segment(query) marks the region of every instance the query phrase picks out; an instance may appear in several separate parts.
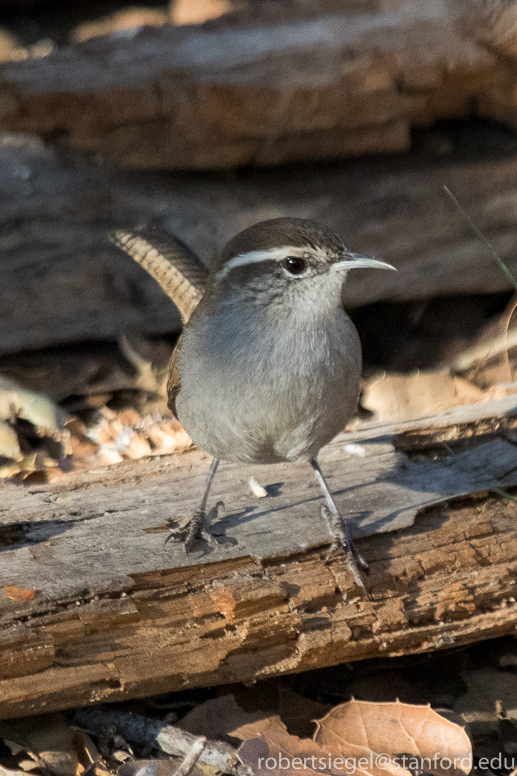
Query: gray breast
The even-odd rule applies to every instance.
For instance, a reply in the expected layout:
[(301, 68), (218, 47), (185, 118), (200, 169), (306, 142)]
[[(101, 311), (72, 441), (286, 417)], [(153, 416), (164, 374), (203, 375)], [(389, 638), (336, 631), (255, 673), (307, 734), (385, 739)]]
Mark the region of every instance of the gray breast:
[(181, 389), (177, 401), (178, 417), (194, 442), (217, 458), (231, 461), (262, 463), (311, 458), (341, 430), (356, 410), (361, 366), (361, 351), (358, 335), (348, 316), (339, 307), (332, 318), (311, 327), (252, 327), (245, 319), (236, 320), (224, 312), (218, 316), (199, 316), (195, 327), (185, 329), (180, 363)]

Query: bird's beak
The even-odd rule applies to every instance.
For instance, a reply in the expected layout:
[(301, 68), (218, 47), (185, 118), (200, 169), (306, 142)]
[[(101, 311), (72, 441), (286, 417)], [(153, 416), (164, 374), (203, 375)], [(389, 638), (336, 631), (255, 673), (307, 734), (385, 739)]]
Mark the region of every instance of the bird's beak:
[(395, 267), (383, 261), (372, 258), (366, 257), (360, 254), (350, 253), (348, 252), (344, 254), (347, 258), (343, 260), (336, 262), (332, 265), (332, 269), (338, 271), (347, 271), (351, 269), (362, 268), (373, 268), (393, 270), (398, 271)]

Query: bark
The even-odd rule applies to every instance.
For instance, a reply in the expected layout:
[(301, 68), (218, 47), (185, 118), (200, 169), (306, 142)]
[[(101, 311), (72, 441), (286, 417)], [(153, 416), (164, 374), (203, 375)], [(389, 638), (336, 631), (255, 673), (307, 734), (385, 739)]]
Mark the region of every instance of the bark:
[[(0, 577), (0, 717), (10, 717), (200, 686), (246, 681), (377, 656), (422, 652), (512, 633), (516, 625), (517, 522), (515, 501), (501, 497), (501, 488), (517, 484), (517, 454), (514, 442), (517, 419), (516, 395), (503, 400), (455, 409), (404, 424), (366, 424), (352, 434), (342, 434), (321, 452), (320, 461), (341, 512), (351, 518), (359, 549), (372, 567), (367, 582), (372, 600), (361, 598), (340, 552), (327, 559), (329, 540), (326, 526), (319, 514), (321, 492), (304, 464), (250, 467), (222, 464), (211, 498), (225, 500), (228, 514), (213, 527), (220, 546), (196, 547), (188, 559), (180, 546), (165, 542), (167, 518), (189, 514), (196, 506), (209, 462), (201, 451), (140, 461), (73, 475), (63, 484), (22, 489), (9, 482), (0, 485), (3, 556)], [(255, 500), (246, 483), (252, 475), (268, 490), (268, 498)]]
[(486, 293), (510, 288), (510, 283), (441, 189), (447, 183), (516, 275), (517, 271), (517, 238), (514, 226), (517, 216), (517, 162), (514, 156), (491, 161), (411, 162), (407, 159), (348, 163), (330, 168), (263, 171), (235, 180), (198, 176), (163, 179), (152, 174), (109, 173), (91, 164), (67, 165), (40, 142), (20, 135), (3, 134), (0, 144), (0, 354), (82, 340), (116, 338), (122, 333), (157, 334), (180, 330), (180, 313), (152, 279), (128, 257), (108, 243), (108, 234), (118, 227), (131, 228), (158, 220), (196, 250), (207, 266), (229, 238), (242, 229), (265, 218), (292, 216), (312, 218), (331, 226), (343, 236), (349, 249), (386, 260), (399, 268), (399, 272), (351, 272), (345, 288), (345, 302), (350, 307), (376, 302), (424, 299), (443, 294)]
[(3, 128), (30, 133), (58, 142), (61, 147), (97, 154), (128, 168), (199, 169), (270, 165), (308, 159), (327, 159), (367, 153), (397, 152), (409, 148), (411, 127), (444, 118), (475, 115), (494, 116), (516, 123), (516, 73), (513, 64), (517, 48), (511, 31), (517, 26), (516, 4), (481, 0), (450, 0), (440, 3), (389, 0), (383, 3), (330, 4), (318, 3), (296, 14), (288, 6), (284, 12), (264, 13), (243, 12), (206, 25), (143, 27), (132, 35), (108, 35), (54, 52), (47, 57), (3, 64), (0, 70)]

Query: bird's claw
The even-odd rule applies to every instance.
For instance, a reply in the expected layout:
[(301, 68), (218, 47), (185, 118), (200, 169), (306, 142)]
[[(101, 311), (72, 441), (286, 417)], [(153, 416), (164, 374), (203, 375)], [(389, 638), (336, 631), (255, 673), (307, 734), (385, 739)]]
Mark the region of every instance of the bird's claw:
[(369, 572), (369, 565), (356, 548), (351, 538), (349, 528), (347, 521), (343, 519), (339, 513), (331, 511), (326, 504), (321, 504), (321, 515), (327, 522), (332, 541), (326, 560), (328, 561), (330, 557), (337, 549), (342, 548), (345, 553), (348, 566), (357, 584), (364, 592), (368, 598), (368, 596), (363, 578), (360, 569), (366, 572)]
[(171, 530), (165, 541), (166, 545), (171, 540), (182, 541), (186, 556), (189, 557), (189, 553), (195, 541), (199, 539), (219, 546), (219, 542), (211, 532), (211, 528), (213, 521), (220, 517), (225, 508), (223, 501), (218, 501), (214, 507), (207, 513), (201, 509), (196, 510), (190, 518), (178, 520), (174, 519), (168, 522)]

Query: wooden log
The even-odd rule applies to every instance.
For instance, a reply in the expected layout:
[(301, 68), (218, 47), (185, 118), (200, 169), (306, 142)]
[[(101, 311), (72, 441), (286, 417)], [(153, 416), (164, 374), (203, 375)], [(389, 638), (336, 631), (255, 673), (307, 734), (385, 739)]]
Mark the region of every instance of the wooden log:
[(405, 159), (348, 163), (328, 169), (263, 171), (241, 180), (211, 179), (202, 176), (169, 178), (108, 172), (88, 164), (67, 165), (39, 141), (20, 135), (2, 134), (0, 138), (0, 354), (86, 339), (115, 338), (123, 332), (153, 334), (180, 330), (180, 313), (146, 272), (108, 243), (107, 234), (116, 227), (132, 228), (158, 219), (198, 252), (207, 265), (229, 239), (246, 226), (263, 219), (290, 215), (323, 221), (342, 235), (350, 249), (385, 259), (399, 268), (399, 273), (352, 272), (345, 289), (345, 303), (351, 307), (382, 300), (399, 301), (427, 298), (442, 294), (486, 293), (511, 287), (508, 280), (444, 194), (443, 183), (449, 186), (494, 244), (510, 268), (517, 275), (517, 238), (514, 226), (517, 216), (517, 160), (513, 157), (492, 161), (457, 162), (448, 160), (426, 164)]
[[(0, 581), (0, 717), (13, 717), (101, 701), (112, 701), (199, 686), (258, 679), (368, 657), (429, 651), (513, 632), (517, 623), (517, 549), (516, 504), (494, 496), (494, 489), (517, 484), (517, 451), (513, 440), (517, 423), (517, 397), (456, 409), (406, 424), (366, 424), (355, 432), (341, 435), (321, 452), (321, 462), (341, 510), (352, 518), (359, 547), (371, 566), (368, 584), (372, 600), (361, 599), (340, 553), (327, 560), (329, 534), (319, 514), (320, 492), (304, 465), (250, 467), (223, 464), (214, 487), (214, 500), (223, 497), (229, 512), (213, 529), (221, 545), (195, 549), (188, 560), (180, 546), (164, 542), (165, 519), (190, 512), (197, 503), (208, 462), (200, 451), (119, 465), (72, 476), (62, 485), (22, 488), (8, 482), (0, 485), (2, 559)], [(251, 474), (269, 491), (266, 499), (255, 501), (246, 483)]]
[(248, 9), (213, 23), (183, 27), (145, 27), (131, 35), (109, 35), (56, 51), (43, 58), (3, 64), (0, 68), (1, 119), (3, 128), (53, 138), (63, 147), (100, 155), (123, 166), (135, 168), (199, 169), (270, 165), (306, 159), (329, 159), (367, 153), (396, 152), (409, 148), (411, 126), (453, 116), (500, 115), (515, 123), (515, 70), (507, 65), (516, 53), (506, 39), (500, 55), (498, 21), (504, 15), (504, 35), (517, 18), (517, 10), (501, 2), (492, 3), (488, 18), (484, 2), (474, 0), (433, 4), (408, 0), (379, 3), (312, 3), (298, 3), (283, 12), (250, 14)]

